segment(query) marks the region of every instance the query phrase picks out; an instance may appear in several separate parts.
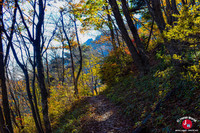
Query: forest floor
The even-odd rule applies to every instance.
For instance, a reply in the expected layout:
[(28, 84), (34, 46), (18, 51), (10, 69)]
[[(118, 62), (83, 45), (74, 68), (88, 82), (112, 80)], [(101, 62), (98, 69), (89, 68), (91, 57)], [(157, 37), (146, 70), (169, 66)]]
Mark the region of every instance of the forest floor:
[(102, 95), (96, 95), (98, 96), (87, 97), (83, 97), (75, 102), (73, 104), (70, 110), (66, 110), (60, 118), (59, 116), (59, 120), (58, 124), (53, 127), (53, 132), (56, 133), (131, 133), (133, 130), (133, 123), (131, 123), (131, 119), (127, 117), (122, 113), (124, 109), (110, 101), (106, 96)]
[(104, 96), (103, 95), (99, 95), (97, 96), (89, 97), (88, 96), (87, 101), (89, 104), (89, 108), (88, 112), (90, 112), (82, 118), (81, 123), (81, 129), (83, 133), (129, 133), (132, 131), (133, 131), (131, 122), (120, 113), (121, 111), (121, 109), (117, 106), (115, 105)]

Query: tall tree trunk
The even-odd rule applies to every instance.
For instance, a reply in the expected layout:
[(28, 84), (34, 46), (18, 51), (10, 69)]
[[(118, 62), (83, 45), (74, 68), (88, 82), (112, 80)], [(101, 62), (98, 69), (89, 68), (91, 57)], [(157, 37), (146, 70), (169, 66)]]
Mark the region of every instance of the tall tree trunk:
[(117, 46), (116, 45), (114, 32), (112, 23), (112, 19), (109, 13), (108, 6), (106, 6), (107, 15), (108, 21), (108, 27), (110, 31), (111, 38), (111, 42), (113, 46), (114, 51), (118, 50), (117, 49)]
[(39, 133), (43, 133), (43, 129), (42, 128), (38, 122), (38, 120), (34, 104), (33, 105), (32, 95), (30, 90), (30, 86), (29, 81), (30, 81), (27, 69), (28, 68), (24, 67), (26, 66), (21, 63), (20, 62), (18, 58), (15, 50), (12, 44), (11, 43), (11, 48), (13, 52), (14, 57), (18, 65), (19, 65), (23, 72), (25, 77), (26, 85), (26, 89), (28, 96), (28, 100), (30, 104), (32, 112), (33, 117), (36, 125), (37, 130)]
[[(4, 123), (7, 129), (9, 130), (5, 131), (7, 130), (4, 131), (7, 132), (13, 133), (13, 129), (11, 120), (10, 111), (9, 103), (8, 98), (6, 82), (5, 74), (4, 61), (4, 57), (3, 53), (4, 55), (2, 40), (3, 23), (3, 0), (1, 0), (0, 3), (0, 24), (1, 22), (0, 27), (0, 71), (1, 69), (0, 76), (0, 83), (2, 96), (3, 112), (5, 119)], [(3, 123), (3, 120), (2, 121)]]
[(72, 75), (74, 87), (74, 91), (76, 92), (74, 92), (77, 97), (78, 95), (77, 96), (78, 92), (76, 81), (75, 74), (74, 61), (73, 57), (71, 44), (69, 39), (65, 30), (63, 16), (62, 12), (60, 12), (61, 16), (61, 19), (62, 27), (65, 37), (67, 40), (69, 48), (71, 61), (72, 71)]
[(118, 47), (121, 47), (119, 36), (118, 32), (119, 32), (115, 24), (113, 24), (115, 29), (117, 42), (118, 43)]
[(122, 17), (120, 13), (119, 8), (117, 4), (116, 0), (109, 0), (109, 4), (111, 5), (112, 9), (113, 12), (118, 26), (122, 34), (122, 36), (126, 43), (128, 47), (134, 62), (134, 63), (140, 72), (141, 76), (142, 75), (146, 72), (146, 70), (143, 59), (141, 57), (138, 53), (136, 47), (134, 47), (134, 46), (131, 39), (130, 38), (124, 23)]
[[(171, 0), (172, 8), (172, 13), (175, 14), (179, 14), (179, 12), (177, 8), (176, 1), (177, 0)], [(178, 18), (173, 16), (172, 15), (172, 20), (173, 22), (178, 20)]]
[(31, 87), (32, 85), (33, 99), (35, 107), (35, 110), (38, 121), (38, 123), (41, 128), (41, 130), (43, 130), (42, 125), (41, 119), (40, 116), (37, 102), (36, 91), (35, 83), (36, 75), (36, 70), (35, 65), (36, 67), (35, 56), (35, 50), (34, 53), (34, 57), (32, 66), (33, 70), (33, 77)]
[(151, 37), (153, 33), (154, 20), (154, 18), (153, 18), (150, 32), (148, 39), (147, 44), (145, 49), (147, 50), (151, 39)]
[(2, 110), (1, 105), (0, 106), (0, 132), (2, 133), (6, 133), (5, 124), (5, 123)]
[(177, 0), (171, 0), (172, 8), (174, 14), (179, 14), (179, 12), (177, 8), (176, 1)]
[(187, 4), (187, 0), (185, 1), (186, 0), (182, 0), (182, 3), (183, 5)]
[(148, 59), (145, 52), (146, 52), (145, 48), (141, 41), (137, 30), (135, 25), (134, 24), (130, 14), (128, 8), (126, 1), (127, 0), (121, 0), (122, 4), (123, 12), (126, 18), (128, 25), (130, 29), (136, 45), (136, 49), (137, 49), (139, 53), (137, 53), (141, 56), (143, 63), (144, 66), (146, 70), (147, 72), (149, 68), (149, 64)]
[(42, 108), (43, 118), (45, 126), (46, 131), (44, 132), (48, 133), (51, 133), (52, 131), (48, 114), (48, 99), (47, 101), (48, 95), (45, 83), (44, 70), (42, 59), (41, 43), (41, 39), (42, 27), (44, 23), (44, 10), (43, 0), (39, 0), (39, 11), (38, 22), (36, 26), (36, 38), (34, 42), (34, 47), (36, 54), (36, 59), (37, 69), (38, 77), (39, 87), (41, 92), (42, 102)]
[(166, 24), (163, 17), (163, 13), (162, 13), (160, 0), (151, 0), (151, 2), (152, 6), (151, 6), (149, 1), (145, 0), (147, 4), (149, 10), (152, 17), (154, 18), (160, 32), (162, 33), (165, 29)]
[(3, 62), (3, 51), (2, 40), (0, 43), (0, 71), (1, 69), (0, 78), (0, 84), (2, 91), (1, 89), (2, 94), (3, 106), (5, 121), (6, 124), (8, 129), (9, 129), (9, 132), (13, 133), (12, 122), (11, 123), (10, 110), (7, 91), (6, 81), (5, 74), (5, 70)]
[(137, 30), (135, 25), (134, 24), (129, 12), (126, 0), (121, 0), (122, 4), (122, 6), (123, 12), (127, 21), (129, 27), (131, 31), (133, 37), (136, 44), (136, 48), (139, 49), (144, 52), (144, 47), (141, 41)]
[(166, 0), (166, 11), (167, 23), (170, 25), (172, 25), (173, 21), (172, 16), (172, 8), (170, 2), (170, 0)]
[(97, 78), (96, 80), (95, 78), (94, 89), (96, 93), (96, 95), (98, 95), (97, 88)]
[(48, 113), (48, 100), (47, 102), (48, 95), (47, 90), (45, 84), (44, 70), (42, 60), (40, 49), (40, 47), (36, 45), (35, 47), (36, 51), (36, 57), (38, 76), (38, 80), (41, 93), (42, 99), (42, 107), (43, 117), (45, 125), (46, 131), (47, 133), (51, 133), (52, 132), (49, 118)]
[(48, 89), (48, 94), (50, 93), (49, 90), (50, 92), (49, 86), (50, 88), (50, 83), (49, 72), (49, 68), (48, 57), (47, 59), (48, 55), (47, 50), (46, 52), (46, 71), (47, 79), (48, 87), (47, 85)]
[(80, 76), (80, 74), (82, 70), (82, 66), (83, 60), (82, 51), (79, 39), (77, 27), (76, 22), (76, 20), (74, 20), (75, 29), (76, 37), (78, 45), (79, 52), (80, 58), (79, 63), (80, 65), (79, 70), (76, 77), (76, 90), (77, 94), (74, 95), (78, 96), (78, 80)]
[(65, 63), (64, 60), (64, 42), (62, 42), (62, 86), (64, 83), (65, 70), (64, 63)]
[(174, 14), (179, 14), (179, 12), (176, 5), (176, 0), (171, 0), (171, 2), (170, 4), (170, 0), (166, 0), (166, 11), (167, 23), (171, 25), (173, 25), (173, 22), (178, 20), (178, 18), (171, 15)]
[(190, 4), (195, 5), (195, 0), (190, 0)]
[[(19, 108), (19, 104), (16, 99), (14, 94), (11, 89), (11, 85), (9, 81), (8, 81), (9, 87), (9, 91), (12, 98), (14, 102), (14, 106), (16, 111), (16, 115), (20, 118), (19, 122), (20, 120), (20, 127), (18, 126), (19, 130), (23, 130), (24, 128), (22, 120), (21, 113)], [(10, 74), (12, 82), (13, 81), (14, 81), (12, 78), (11, 74)], [(7, 78), (8, 79), (9, 77), (7, 72), (7, 76), (6, 74)], [(11, 109), (11, 113), (12, 115), (10, 116), (14, 115), (12, 113), (13, 113)], [(15, 121), (15, 123), (16, 123), (15, 119), (15, 115), (13, 121)], [(10, 71), (8, 70), (6, 71), (10, 73)], [(15, 124), (17, 125), (18, 125), (18, 124)], [(23, 133), (23, 131), (21, 132)]]

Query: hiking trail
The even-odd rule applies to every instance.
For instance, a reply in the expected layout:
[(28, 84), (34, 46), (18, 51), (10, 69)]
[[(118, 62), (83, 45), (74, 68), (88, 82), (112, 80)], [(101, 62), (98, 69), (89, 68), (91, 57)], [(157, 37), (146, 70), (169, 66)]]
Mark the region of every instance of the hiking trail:
[(87, 100), (89, 104), (89, 112), (82, 120), (82, 131), (85, 133), (131, 133), (132, 130), (133, 132), (132, 125), (128, 119), (123, 116), (120, 110), (122, 110), (117, 106), (115, 105), (104, 96), (102, 95), (97, 95), (99, 96), (88, 97)]

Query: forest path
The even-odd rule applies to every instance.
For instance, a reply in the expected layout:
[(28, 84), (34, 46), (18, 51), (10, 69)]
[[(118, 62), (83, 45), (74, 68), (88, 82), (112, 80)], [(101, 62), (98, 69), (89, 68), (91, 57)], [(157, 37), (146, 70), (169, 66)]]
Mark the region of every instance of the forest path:
[(82, 129), (83, 133), (131, 133), (132, 124), (120, 113), (120, 108), (116, 106), (111, 102), (104, 96), (103, 95), (99, 95), (97, 96), (90, 97), (88, 98), (89, 108), (89, 112), (82, 120)]

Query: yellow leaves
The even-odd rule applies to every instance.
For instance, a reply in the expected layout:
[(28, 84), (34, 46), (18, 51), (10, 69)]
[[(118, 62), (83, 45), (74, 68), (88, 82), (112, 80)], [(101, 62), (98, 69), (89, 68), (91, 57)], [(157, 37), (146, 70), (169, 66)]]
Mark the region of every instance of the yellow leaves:
[(190, 69), (190, 70), (195, 72), (200, 73), (200, 70), (199, 65), (193, 65), (187, 68)]
[[(91, 25), (95, 25), (95, 27), (101, 27), (105, 21), (106, 20), (102, 19), (106, 17), (108, 12), (109, 12), (110, 15), (112, 13), (104, 9), (103, 6), (106, 6), (106, 1), (102, 0), (97, 1), (95, 0), (88, 0), (85, 2), (86, 1), (81, 1), (78, 3), (73, 3), (75, 4), (70, 3), (71, 7), (73, 11), (73, 12), (81, 22), (84, 27), (90, 27)], [(98, 12), (101, 12), (101, 15), (99, 16)]]
[(197, 44), (193, 44), (195, 45), (190, 45), (191, 48), (193, 48), (197, 47)]
[[(65, 49), (69, 49), (69, 46), (67, 45), (63, 46), (59, 46), (55, 47), (50, 47), (47, 49), (63, 49), (64, 48)], [(75, 48), (79, 45), (78, 44), (74, 42), (74, 43), (71, 44), (72, 49), (73, 48)]]
[(200, 80), (200, 77), (199, 73), (193, 73), (190, 71), (186, 72), (188, 73), (181, 73), (182, 77), (187, 80), (190, 81), (195, 81), (199, 80), (200, 82), (199, 78)]
[(181, 56), (174, 54), (173, 55), (173, 59), (180, 60), (181, 62)]
[(173, 69), (171, 68), (167, 68), (167, 69), (163, 71), (159, 71), (159, 69), (154, 75), (154, 77), (160, 77), (164, 78), (169, 75), (169, 72)]
[(169, 55), (164, 55), (160, 56), (161, 59), (165, 59), (166, 62), (170, 62), (171, 60), (171, 56)]
[(193, 38), (189, 37), (192, 35), (199, 34), (200, 32), (199, 30), (200, 26), (200, 18), (198, 9), (200, 8), (200, 5), (196, 6), (195, 4), (194, 6), (190, 6), (189, 8), (185, 6), (182, 7), (180, 11), (180, 15), (173, 15), (173, 16), (178, 18), (178, 21), (177, 21), (175, 26), (174, 27), (167, 25), (167, 27), (168, 31), (164, 32), (164, 36), (169, 40), (174, 39), (179, 40), (186, 41), (190, 43), (194, 43), (198, 41), (198, 39)]
[(159, 96), (162, 96), (163, 91), (161, 91), (163, 90), (159, 91)]
[(110, 36), (104, 35), (102, 35), (100, 39), (94, 42), (97, 44), (101, 44), (106, 43), (109, 41), (110, 41)]

